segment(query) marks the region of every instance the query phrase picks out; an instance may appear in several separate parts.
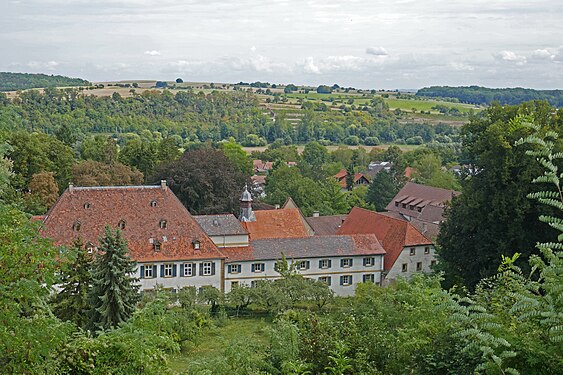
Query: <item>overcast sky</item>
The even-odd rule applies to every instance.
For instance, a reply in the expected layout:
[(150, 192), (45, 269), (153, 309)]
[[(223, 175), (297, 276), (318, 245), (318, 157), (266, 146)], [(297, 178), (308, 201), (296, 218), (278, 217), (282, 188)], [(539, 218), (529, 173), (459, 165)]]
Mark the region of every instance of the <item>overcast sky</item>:
[(94, 81), (134, 79), (172, 80), (180, 77), (187, 81), (225, 82), (259, 81), (316, 85), (321, 83), (370, 88), (418, 88), (431, 85), (480, 85), (495, 87), (563, 88), (563, 0), (399, 0), (393, 1), (371, 0), (40, 0), (0, 0), (0, 71), (37, 72), (75, 76)]

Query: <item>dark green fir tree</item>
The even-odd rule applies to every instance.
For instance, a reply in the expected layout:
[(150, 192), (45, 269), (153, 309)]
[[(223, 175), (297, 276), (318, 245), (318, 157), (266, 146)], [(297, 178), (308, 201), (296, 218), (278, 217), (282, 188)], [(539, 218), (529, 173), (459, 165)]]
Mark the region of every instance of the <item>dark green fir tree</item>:
[(78, 238), (68, 250), (67, 256), (61, 266), (61, 279), (60, 281), (61, 291), (54, 296), (53, 305), (53, 311), (56, 316), (64, 321), (70, 321), (74, 323), (79, 327), (85, 328), (88, 321), (87, 313), (90, 307), (88, 300), (88, 293), (91, 286), (91, 269), (93, 261), (92, 255), (88, 253), (82, 241)]
[(132, 314), (139, 299), (137, 279), (131, 276), (136, 268), (136, 263), (130, 259), (126, 242), (123, 238), (120, 229), (114, 231), (106, 225), (104, 235), (100, 240), (99, 254), (95, 260), (92, 275), (92, 288), (89, 295), (91, 305), (89, 329), (94, 330), (112, 328), (127, 320)]

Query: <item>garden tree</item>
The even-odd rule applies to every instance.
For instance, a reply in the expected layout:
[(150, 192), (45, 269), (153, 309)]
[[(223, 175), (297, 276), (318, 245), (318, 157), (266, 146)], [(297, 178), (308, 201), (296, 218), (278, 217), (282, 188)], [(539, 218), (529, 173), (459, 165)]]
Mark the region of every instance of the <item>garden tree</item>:
[(38, 236), (38, 229), (24, 213), (10, 206), (0, 203), (0, 269), (0, 318), (1, 322), (0, 335), (0, 367), (3, 373), (17, 374), (46, 373), (56, 373), (57, 351), (68, 341), (72, 325), (61, 322), (53, 316), (46, 302), (55, 279), (55, 273), (58, 251), (49, 241)]
[(398, 181), (395, 179), (393, 173), (383, 170), (382, 170), (373, 177), (365, 197), (366, 202), (373, 204), (376, 210), (380, 212), (385, 211), (385, 207), (387, 206), (400, 190), (404, 184), (402, 179)]
[(45, 208), (49, 208), (55, 203), (59, 196), (59, 189), (55, 180), (53, 172), (41, 172), (33, 175), (29, 184), (28, 188), (32, 196), (37, 197)]
[(161, 166), (150, 180), (154, 181), (167, 180), (171, 189), (192, 214), (200, 214), (223, 213), (227, 212), (238, 213), (239, 209), (239, 199), (243, 186), (248, 183), (247, 178), (222, 151), (206, 147), (198, 149), (186, 151), (182, 157), (178, 160)]
[(242, 173), (250, 177), (253, 173), (253, 165), (252, 161), (242, 147), (234, 141), (220, 143), (219, 147), (223, 152)]
[(183, 309), (188, 310), (192, 310), (195, 305), (197, 301), (197, 288), (194, 286), (186, 286), (179, 289), (178, 294), (178, 301)]
[(148, 176), (153, 172), (157, 162), (157, 142), (139, 137), (135, 137), (128, 140), (119, 154), (119, 161), (131, 167), (134, 167), (140, 171), (144, 176)]
[(93, 257), (88, 251), (81, 240), (77, 239), (73, 243), (64, 254), (66, 254), (59, 265), (60, 273), (59, 287), (60, 291), (52, 298), (53, 312), (57, 317), (63, 321), (72, 321), (77, 327), (86, 328), (88, 321), (88, 312), (90, 308), (88, 300), (88, 293), (91, 286), (92, 277), (91, 272)]
[(240, 311), (246, 309), (251, 302), (252, 304), (254, 297), (254, 293), (252, 289), (245, 284), (235, 287), (233, 287), (226, 297), (227, 303), (235, 307), (237, 316), (239, 315)]
[(223, 302), (224, 296), (222, 292), (218, 289), (210, 285), (205, 285), (200, 287), (198, 291), (197, 297), (200, 302), (210, 305), (210, 310), (211, 314), (216, 314), (220, 306)]
[(307, 143), (304, 148), (302, 155), (302, 160), (299, 164), (299, 168), (300, 168), (304, 176), (310, 177), (316, 180), (323, 180), (328, 176), (326, 176), (322, 166), (328, 161), (329, 157), (328, 151), (326, 147), (322, 145), (315, 141)]
[(118, 149), (117, 144), (114, 138), (101, 135), (95, 135), (84, 139), (81, 144), (80, 150), (81, 158), (85, 160), (90, 160), (107, 164), (110, 164), (116, 162), (118, 158)]
[(100, 239), (99, 253), (95, 259), (92, 272), (92, 287), (89, 292), (88, 300), (91, 307), (88, 328), (93, 331), (105, 330), (117, 327), (121, 323), (127, 321), (133, 313), (140, 296), (138, 292), (138, 280), (131, 276), (136, 271), (136, 264), (128, 255), (127, 243), (123, 238), (120, 229), (113, 230), (106, 225), (104, 234)]
[(416, 161), (413, 165), (415, 171), (413, 177), (413, 182), (421, 184), (445, 189), (458, 190), (460, 189), (460, 185), (455, 176), (446, 170), (443, 170), (441, 166), (441, 159), (433, 154), (427, 154)]
[(72, 167), (73, 183), (78, 186), (116, 186), (139, 185), (144, 182), (143, 174), (135, 168), (116, 162), (109, 164), (87, 160), (76, 164)]
[(345, 213), (349, 212), (353, 207), (360, 207), (368, 209), (374, 209), (374, 205), (366, 200), (369, 187), (365, 185), (361, 185), (356, 187), (353, 189), (345, 193), (346, 209), (339, 212)]
[[(534, 250), (534, 245), (540, 240), (552, 237), (552, 230), (535, 219), (548, 210), (525, 197), (534, 190), (531, 179), (541, 173), (533, 158), (527, 155), (522, 147), (514, 147), (514, 142), (530, 133), (529, 128), (522, 126), (518, 116), (531, 116), (540, 128), (561, 133), (562, 117), (544, 102), (530, 102), (517, 107), (493, 105), (482, 118), (475, 118), (463, 128), (463, 151), (466, 163), (471, 165), (478, 172), (462, 181), (462, 195), (453, 199), (451, 207), (447, 212), (447, 220), (442, 225), (437, 241), (439, 248), (439, 257), (449, 283), (461, 282), (473, 289), (481, 278), (493, 275), (500, 264), (501, 254), (510, 257), (517, 251), (522, 254), (518, 262), (519, 266), (527, 269), (526, 261)], [(556, 144), (556, 152), (560, 151), (560, 144)]]
[(46, 172), (53, 172), (57, 184), (59, 188), (63, 188), (67, 186), (71, 175), (71, 167), (74, 161), (73, 150), (55, 138), (43, 133), (14, 132), (9, 135), (7, 139), (13, 150), (7, 152), (7, 156), (13, 163), (13, 184), (16, 189), (22, 189), (27, 187), (33, 175), (37, 173)]
[(316, 92), (322, 94), (330, 94), (332, 92), (332, 88), (326, 85), (321, 85), (317, 87)]
[(252, 159), (257, 159), (265, 161), (276, 161), (278, 160), (288, 162), (296, 162), (300, 160), (300, 157), (298, 151), (297, 146), (293, 145), (289, 146), (284, 146), (280, 141), (276, 141), (268, 146), (268, 148), (262, 152), (253, 151), (251, 155)]

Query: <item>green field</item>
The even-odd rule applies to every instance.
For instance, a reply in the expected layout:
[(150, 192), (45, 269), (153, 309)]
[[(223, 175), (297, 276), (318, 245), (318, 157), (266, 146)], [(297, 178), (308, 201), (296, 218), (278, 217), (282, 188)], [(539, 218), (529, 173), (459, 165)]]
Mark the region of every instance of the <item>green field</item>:
[(451, 108), (457, 108), (460, 112), (467, 113), (471, 110), (480, 112), (481, 108), (472, 105), (459, 103), (454, 103), (442, 101), (432, 100), (403, 99), (402, 99), (390, 98), (385, 100), (391, 110), (398, 108), (402, 110), (412, 112), (414, 108), (417, 111), (429, 111), (433, 113), (439, 114), (439, 112), (431, 108), (437, 105), (444, 105)]
[(193, 347), (179, 354), (175, 355), (170, 358), (170, 366), (176, 374), (184, 373), (187, 371), (192, 372), (196, 369), (200, 369), (214, 363), (223, 363), (230, 360), (235, 361), (238, 359), (230, 357), (236, 356), (236, 353), (229, 353), (238, 345), (243, 344), (247, 347), (255, 347), (260, 349), (256, 355), (263, 356), (268, 345), (268, 333), (271, 322), (266, 318), (227, 318), (227, 323), (223, 326), (217, 326), (206, 329), (200, 337), (196, 341)]

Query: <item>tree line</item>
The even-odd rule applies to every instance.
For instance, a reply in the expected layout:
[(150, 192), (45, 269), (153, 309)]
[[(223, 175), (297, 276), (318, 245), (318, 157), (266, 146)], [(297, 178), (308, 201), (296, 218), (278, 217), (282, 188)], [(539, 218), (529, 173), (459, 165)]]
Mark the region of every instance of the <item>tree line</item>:
[(35, 88), (56, 87), (79, 86), (89, 86), (92, 84), (84, 79), (76, 78), (72, 78), (59, 75), (33, 74), (25, 73), (0, 72), (0, 91), (8, 91), (25, 90)]

